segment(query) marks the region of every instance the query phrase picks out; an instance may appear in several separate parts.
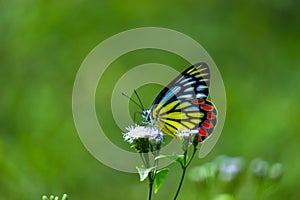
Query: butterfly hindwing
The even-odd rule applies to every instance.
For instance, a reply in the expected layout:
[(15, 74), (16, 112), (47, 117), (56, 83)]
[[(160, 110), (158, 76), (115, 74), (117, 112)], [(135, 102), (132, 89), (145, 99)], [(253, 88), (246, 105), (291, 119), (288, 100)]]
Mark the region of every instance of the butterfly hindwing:
[(172, 111), (162, 109), (162, 111), (157, 119), (156, 124), (161, 130), (167, 134), (174, 136), (178, 130), (182, 130), (186, 129), (193, 130), (197, 130), (199, 137), (199, 141), (202, 141), (212, 133), (216, 124), (217, 120), (217, 112), (214, 105), (210, 101), (206, 100), (193, 99), (189, 101), (185, 101), (177, 105), (176, 109), (172, 109)]
[(213, 103), (207, 100), (198, 100), (200, 111), (200, 113), (203, 113), (203, 115), (200, 122), (198, 127), (194, 127), (198, 130), (198, 138), (199, 142), (203, 141), (206, 138), (212, 133), (216, 125), (217, 121), (217, 111)]

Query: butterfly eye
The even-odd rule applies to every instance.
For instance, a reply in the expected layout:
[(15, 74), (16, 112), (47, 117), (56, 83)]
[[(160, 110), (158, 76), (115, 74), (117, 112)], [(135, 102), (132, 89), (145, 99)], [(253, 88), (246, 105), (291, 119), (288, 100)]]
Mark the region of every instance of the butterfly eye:
[(149, 117), (150, 119), (150, 114), (149, 116), (150, 111), (148, 110), (143, 110), (142, 113), (142, 117), (146, 119), (146, 121), (150, 120)]

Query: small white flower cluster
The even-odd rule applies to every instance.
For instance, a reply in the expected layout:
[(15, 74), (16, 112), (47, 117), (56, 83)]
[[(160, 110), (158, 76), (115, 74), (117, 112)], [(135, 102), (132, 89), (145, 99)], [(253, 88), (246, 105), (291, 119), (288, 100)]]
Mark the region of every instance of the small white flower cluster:
[(125, 129), (129, 132), (125, 133), (121, 133), (123, 134), (124, 141), (125, 141), (131, 144), (132, 143), (137, 139), (144, 138), (149, 138), (147, 139), (151, 142), (155, 142), (160, 143), (163, 141), (163, 134), (158, 128), (154, 127), (148, 127), (137, 125), (133, 125), (135, 126), (130, 126)]
[(185, 151), (189, 148), (188, 147), (192, 144), (193, 139), (198, 132), (197, 130), (183, 129), (185, 130), (177, 130), (177, 135), (176, 133), (177, 138), (181, 141), (181, 146), (184, 152)]
[(196, 130), (185, 129), (183, 130), (177, 130), (177, 137), (182, 138), (188, 138), (192, 136), (193, 136), (199, 132)]

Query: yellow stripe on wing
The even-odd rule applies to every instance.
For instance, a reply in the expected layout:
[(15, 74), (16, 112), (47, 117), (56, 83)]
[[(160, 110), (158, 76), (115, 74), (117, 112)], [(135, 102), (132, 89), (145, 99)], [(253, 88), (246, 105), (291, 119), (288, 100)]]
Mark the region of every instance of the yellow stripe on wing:
[(185, 113), (179, 112), (170, 112), (172, 113), (167, 113), (161, 116), (160, 118), (163, 119), (167, 119), (165, 118), (171, 119), (169, 118), (176, 120), (189, 119), (189, 118)]

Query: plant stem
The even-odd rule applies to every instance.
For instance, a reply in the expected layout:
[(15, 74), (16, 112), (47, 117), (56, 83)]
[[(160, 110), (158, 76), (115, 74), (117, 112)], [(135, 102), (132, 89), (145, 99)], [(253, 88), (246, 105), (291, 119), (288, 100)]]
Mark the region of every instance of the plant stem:
[(191, 157), (188, 161), (187, 158), (187, 149), (184, 153), (184, 162), (182, 166), (182, 174), (180, 182), (175, 195), (173, 199), (174, 200), (176, 200), (179, 194), (180, 190), (182, 186), (183, 181), (185, 176), (186, 170), (189, 165), (191, 162), (197, 150), (198, 149), (194, 146), (193, 152)]
[[(153, 184), (155, 180), (157, 169), (158, 164), (158, 160), (157, 158), (154, 162), (155, 169), (154, 167), (153, 171), (149, 172), (148, 176), (149, 180), (149, 191), (148, 200), (151, 200), (153, 191)], [(154, 157), (154, 158), (159, 155), (159, 151), (155, 151), (157, 152), (152, 152)]]
[(145, 164), (146, 166), (144, 167), (149, 168), (150, 168), (150, 164), (149, 157), (148, 153), (143, 153), (143, 155), (145, 160)]
[(157, 159), (155, 159), (156, 158), (159, 154), (159, 150), (158, 150), (154, 152), (153, 153), (154, 158), (155, 160), (154, 161), (154, 167), (155, 165), (154, 174), (154, 178), (152, 179), (155, 179), (156, 174), (159, 160)]
[(149, 189), (148, 196), (148, 200), (151, 200), (152, 198), (152, 194), (154, 179), (152, 177), (152, 172), (149, 172), (148, 176), (149, 182)]
[(186, 168), (188, 166), (194, 157), (197, 150), (197, 149), (198, 148), (194, 147), (192, 155), (188, 162), (187, 161)]
[(178, 188), (174, 197), (173, 200), (176, 200), (180, 191), (184, 178), (185, 177), (186, 167), (183, 167), (183, 170), (180, 182)]
[(143, 153), (139, 153), (141, 159), (144, 165), (145, 166), (146, 166), (146, 162), (144, 158)]
[[(158, 164), (158, 160), (155, 160), (154, 163), (155, 168), (149, 172), (148, 177), (149, 185), (148, 200), (151, 200), (153, 191), (153, 186), (156, 174), (156, 172)], [(148, 153), (144, 153), (143, 156), (144, 157), (143, 162), (145, 163), (146, 167), (146, 168), (150, 168), (150, 162)], [(154, 157), (158, 156), (159, 152), (158, 150), (157, 152), (153, 152)]]
[(187, 166), (187, 160), (186, 162), (187, 156), (187, 149), (184, 153), (184, 158), (182, 166), (182, 171), (183, 169), (182, 175), (180, 180), (179, 185), (177, 189), (176, 193), (173, 199), (176, 200), (180, 191), (185, 175), (186, 170)]

